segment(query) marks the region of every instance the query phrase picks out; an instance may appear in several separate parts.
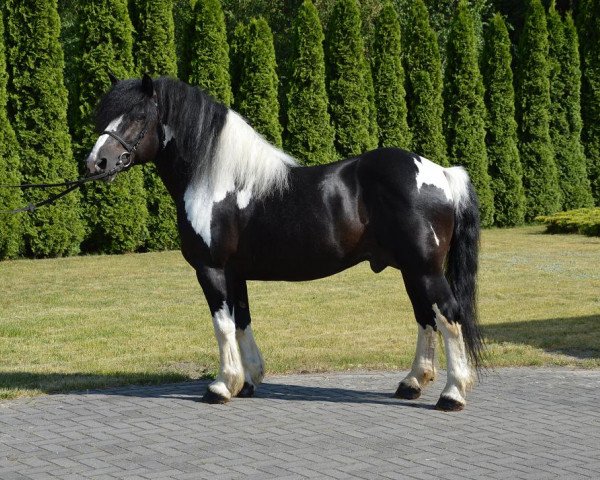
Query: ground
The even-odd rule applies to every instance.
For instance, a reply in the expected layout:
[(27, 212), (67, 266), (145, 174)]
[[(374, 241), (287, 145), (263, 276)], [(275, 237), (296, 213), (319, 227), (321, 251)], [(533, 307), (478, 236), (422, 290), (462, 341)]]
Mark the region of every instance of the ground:
[(407, 372), (365, 372), (275, 376), (269, 376), (254, 399), (235, 399), (227, 405), (208, 405), (197, 401), (206, 387), (206, 380), (153, 387), (134, 387), (49, 396), (0, 402), (0, 477), (4, 480), (31, 479), (215, 479), (385, 478), (398, 479), (503, 479), (598, 478), (600, 472), (598, 449), (600, 442), (600, 371), (561, 368), (502, 368), (486, 373), (469, 396), (467, 408), (461, 413), (444, 413), (432, 409), (444, 383), (443, 374), (420, 400), (407, 402), (392, 397), (396, 384)]

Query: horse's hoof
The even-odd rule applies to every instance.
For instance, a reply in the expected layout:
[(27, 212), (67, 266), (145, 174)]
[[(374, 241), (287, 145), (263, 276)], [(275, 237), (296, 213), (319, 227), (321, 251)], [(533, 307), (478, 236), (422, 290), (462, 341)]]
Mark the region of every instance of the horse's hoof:
[(413, 400), (419, 398), (421, 395), (421, 389), (417, 388), (401, 383), (400, 383), (395, 393), (395, 397), (398, 398), (408, 400)]
[(248, 398), (254, 396), (255, 390), (255, 386), (247, 382), (244, 382), (243, 386), (241, 390), (237, 395), (239, 397), (244, 398)]
[(453, 399), (448, 397), (441, 396), (438, 401), (435, 407), (437, 410), (444, 411), (460, 411), (464, 409), (465, 405), (464, 403)]
[(202, 402), (210, 404), (224, 404), (228, 402), (230, 398), (227, 398), (210, 390), (211, 389), (207, 389), (206, 393), (204, 395), (201, 400)]

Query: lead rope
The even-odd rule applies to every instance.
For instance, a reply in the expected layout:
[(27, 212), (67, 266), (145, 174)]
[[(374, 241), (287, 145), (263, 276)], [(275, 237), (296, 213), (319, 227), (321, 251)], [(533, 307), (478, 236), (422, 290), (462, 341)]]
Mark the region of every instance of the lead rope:
[(0, 214), (14, 214), (24, 212), (33, 212), (42, 206), (50, 204), (61, 198), (76, 189), (91, 181), (99, 180), (117, 173), (129, 166), (130, 162), (125, 168), (122, 163), (108, 172), (97, 174), (71, 181), (57, 183), (37, 184), (2, 185), (0, 185), (0, 188), (20, 188), (24, 189), (37, 188), (43, 188), (41, 189), (63, 186), (69, 187), (64, 190), (40, 202), (35, 203), (31, 203), (26, 206), (10, 210), (6, 210), (0, 211)]

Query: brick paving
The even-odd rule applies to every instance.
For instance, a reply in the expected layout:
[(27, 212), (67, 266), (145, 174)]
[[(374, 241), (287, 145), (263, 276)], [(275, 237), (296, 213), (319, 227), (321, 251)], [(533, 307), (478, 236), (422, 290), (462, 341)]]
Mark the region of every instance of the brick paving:
[(469, 396), (466, 411), (446, 414), (432, 409), (443, 386), (444, 374), (416, 401), (401, 401), (391, 397), (404, 372), (382, 372), (269, 376), (253, 399), (235, 399), (227, 405), (207, 405), (197, 401), (206, 387), (206, 381), (150, 387), (132, 387), (0, 402), (0, 480), (26, 479), (284, 479), (317, 478), (340, 479), (499, 479), (600, 478), (600, 371), (525, 368), (497, 370), (487, 373)]

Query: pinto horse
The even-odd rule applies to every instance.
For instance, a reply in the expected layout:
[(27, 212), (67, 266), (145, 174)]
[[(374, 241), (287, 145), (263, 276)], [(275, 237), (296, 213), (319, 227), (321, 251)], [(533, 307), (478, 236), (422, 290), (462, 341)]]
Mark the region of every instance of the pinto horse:
[(246, 280), (304, 281), (326, 277), (367, 260), (375, 273), (391, 266), (401, 271), (418, 325), (416, 355), (410, 372), (398, 385), (396, 397), (413, 400), (436, 375), (434, 355), (438, 330), (443, 337), (447, 359), (447, 383), (435, 407), (444, 410), (464, 409), (466, 390), (471, 384), (482, 353), (482, 337), (477, 325), (475, 298), (479, 230), (478, 201), (466, 172), (462, 167), (443, 168), (418, 155), (395, 148), (382, 148), (326, 165), (300, 167), (293, 158), (266, 141), (240, 115), (213, 100), (201, 90), (174, 79), (164, 77), (153, 80), (146, 74), (142, 79), (114, 80), (112, 89), (100, 100), (95, 121), (100, 135), (86, 162), (90, 174), (108, 173), (109, 180), (132, 165), (153, 162), (175, 204), (183, 256), (195, 270), (210, 309), (220, 353), (220, 371), (202, 398), (209, 403), (227, 403), (233, 396), (250, 397), (265, 375), (263, 359), (253, 337)]

